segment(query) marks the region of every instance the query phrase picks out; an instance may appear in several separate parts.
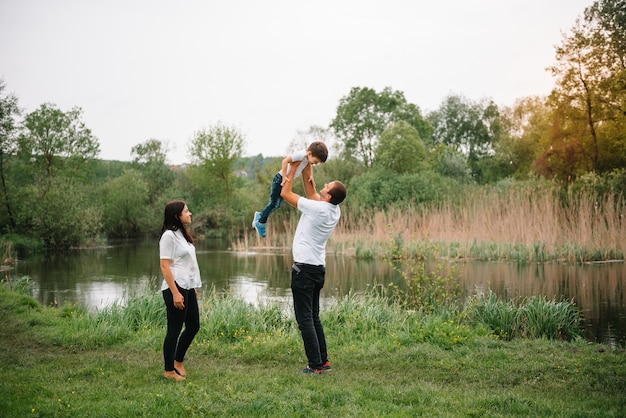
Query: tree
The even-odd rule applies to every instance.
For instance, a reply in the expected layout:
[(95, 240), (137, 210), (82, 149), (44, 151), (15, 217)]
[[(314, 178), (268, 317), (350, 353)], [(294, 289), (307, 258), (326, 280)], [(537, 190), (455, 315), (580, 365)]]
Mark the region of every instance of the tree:
[(102, 216), (101, 209), (95, 205), (91, 196), (92, 185), (80, 184), (66, 176), (58, 176), (46, 178), (46, 188), (39, 185), (30, 186), (24, 194), (25, 204), (20, 216), (27, 219), (21, 222), (30, 225), (31, 231), (35, 237), (44, 241), (46, 248), (65, 249), (84, 245), (99, 239), (99, 233), (102, 227)]
[(573, 178), (588, 171), (605, 172), (626, 165), (626, 3), (622, 0), (599, 0), (585, 10), (584, 18), (577, 19), (570, 32), (564, 36), (562, 43), (556, 49), (556, 64), (549, 69), (558, 80), (550, 96), (550, 104), (554, 109), (553, 127), (549, 144), (540, 157), (538, 167), (542, 174), (554, 176), (564, 179)]
[(428, 119), (434, 129), (433, 138), (435, 144), (440, 143), (450, 146), (466, 155), (475, 180), (482, 180), (478, 162), (482, 158), (493, 154), (495, 145), (500, 139), (502, 128), (502, 120), (497, 106), (492, 100), (484, 99), (478, 102), (473, 102), (459, 95), (451, 95), (445, 98), (439, 109), (429, 114)]
[(429, 157), (431, 161), (431, 164), (437, 173), (443, 176), (455, 179), (456, 180), (461, 183), (469, 183), (472, 179), (472, 174), (467, 162), (467, 158), (453, 147), (440, 143), (435, 146), (431, 151)]
[(376, 151), (375, 158), (375, 166), (380, 168), (389, 169), (397, 173), (412, 173), (420, 171), (426, 168), (426, 148), (416, 129), (404, 121), (398, 121), (385, 130), (381, 135)]
[(415, 128), (423, 139), (430, 138), (431, 132), (430, 127), (422, 117), (419, 109), (416, 105), (408, 103), (401, 91), (394, 91), (388, 87), (379, 93), (370, 88), (353, 87), (347, 96), (341, 98), (337, 109), (337, 113), (330, 125), (343, 147), (343, 154), (345, 159), (355, 158), (359, 159), (368, 167), (373, 165), (377, 143), (382, 132), (395, 122), (402, 120)]
[(496, 163), (499, 167), (500, 178), (511, 176), (520, 179), (528, 178), (532, 174), (534, 165), (539, 155), (549, 142), (552, 112), (551, 108), (547, 106), (545, 97), (532, 96), (518, 99), (512, 107), (505, 107), (502, 111), (503, 123), (506, 127), (500, 141), (495, 146), (495, 155)]
[(230, 184), (234, 171), (234, 164), (242, 155), (245, 144), (245, 137), (234, 128), (218, 123), (217, 125), (198, 131), (193, 138), (188, 150), (192, 163), (197, 165), (210, 176), (221, 180), (223, 184), (225, 192), (227, 198), (230, 198), (231, 192)]
[(99, 144), (97, 139), (85, 125), (81, 119), (82, 109), (75, 107), (65, 113), (52, 104), (46, 103), (41, 105), (39, 109), (28, 114), (24, 120), (25, 131), (20, 140), (20, 153), (35, 159), (36, 164), (43, 167), (47, 176), (54, 177), (57, 170), (61, 169), (67, 161), (79, 162), (96, 157), (99, 152)]
[(135, 238), (140, 236), (149, 228), (145, 227), (154, 219), (159, 219), (158, 217), (146, 216), (150, 207), (149, 203), (151, 198), (147, 181), (137, 170), (130, 169), (124, 172), (122, 176), (112, 179), (105, 184), (102, 191), (102, 202), (104, 227), (109, 236), (115, 238)]
[(14, 229), (16, 224), (11, 205), (10, 195), (7, 183), (7, 172), (6, 163), (7, 157), (14, 155), (17, 151), (18, 147), (17, 136), (17, 123), (16, 118), (21, 115), (21, 109), (19, 108), (17, 96), (11, 93), (4, 93), (6, 86), (3, 79), (0, 79), (0, 179), (5, 206), (7, 213), (10, 228)]
[(136, 145), (130, 150), (133, 157), (133, 165), (137, 167), (148, 187), (149, 204), (151, 205), (155, 203), (160, 195), (174, 182), (175, 174), (171, 168), (167, 166), (166, 162), (167, 150), (161, 141), (156, 139), (150, 139), (142, 143)]

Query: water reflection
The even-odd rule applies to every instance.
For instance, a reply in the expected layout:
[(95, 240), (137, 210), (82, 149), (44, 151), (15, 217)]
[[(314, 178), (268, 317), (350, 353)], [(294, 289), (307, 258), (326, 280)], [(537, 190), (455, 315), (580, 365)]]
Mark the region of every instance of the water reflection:
[[(549, 264), (519, 266), (511, 263), (472, 262), (459, 264), (462, 289), (466, 295), (490, 289), (502, 297), (522, 298), (526, 296), (543, 295), (550, 299), (573, 299), (583, 312), (585, 325), (590, 339), (621, 345), (626, 343), (626, 295), (624, 289), (626, 278), (626, 265), (622, 263), (588, 264), (584, 265)], [(149, 291), (157, 292), (161, 282), (158, 258), (158, 247), (155, 242), (132, 243), (94, 250), (85, 250), (32, 258), (19, 263), (15, 277), (29, 275), (35, 284), (34, 297), (43, 304), (61, 306), (67, 303), (77, 303), (93, 309), (101, 309), (115, 302), (123, 303), (128, 296)], [(240, 253), (225, 251), (223, 243), (207, 241), (197, 243), (197, 254), (204, 286), (229, 291), (255, 305), (269, 302), (283, 304), (287, 309), (291, 302), (290, 279), (291, 257), (289, 252), (268, 252), (264, 251)], [(375, 284), (400, 283), (399, 279), (385, 262), (377, 262), (330, 256), (327, 260), (327, 281), (323, 294), (323, 303), (327, 305), (351, 291), (365, 291)]]

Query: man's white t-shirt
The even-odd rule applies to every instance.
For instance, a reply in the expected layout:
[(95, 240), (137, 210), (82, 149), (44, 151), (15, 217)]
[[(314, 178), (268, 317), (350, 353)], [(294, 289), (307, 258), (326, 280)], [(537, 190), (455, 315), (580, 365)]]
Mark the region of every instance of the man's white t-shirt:
[[(202, 286), (200, 274), (194, 245), (188, 242), (180, 230), (174, 231), (170, 230), (166, 230), (162, 235), (159, 243), (160, 259), (166, 259), (170, 260), (170, 268), (175, 281), (181, 288), (189, 290), (189, 289), (198, 288)], [(163, 280), (161, 290), (168, 289), (167, 281)]]
[(327, 202), (307, 199), (301, 196), (298, 200), (297, 207), (302, 213), (295, 232), (293, 246), (293, 257), (295, 262), (316, 265), (325, 265), (325, 251), (327, 240), (333, 231), (339, 220), (341, 215), (340, 206)]

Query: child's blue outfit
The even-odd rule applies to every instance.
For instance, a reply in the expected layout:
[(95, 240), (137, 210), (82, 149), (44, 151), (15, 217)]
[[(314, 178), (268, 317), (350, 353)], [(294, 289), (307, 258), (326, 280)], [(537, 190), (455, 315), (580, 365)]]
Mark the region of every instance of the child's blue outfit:
[[(265, 237), (265, 224), (270, 214), (276, 210), (281, 206), (283, 199), (281, 196), (283, 178), (281, 174), (281, 169), (274, 176), (272, 181), (269, 202), (261, 212), (255, 212), (254, 220), (252, 225), (262, 237)], [(300, 161), (300, 164), (296, 168), (294, 179), (301, 175), (302, 172), (308, 163), (306, 150), (292, 152), (291, 156), (292, 162), (296, 162)], [(292, 167), (288, 165), (285, 175), (288, 175)]]

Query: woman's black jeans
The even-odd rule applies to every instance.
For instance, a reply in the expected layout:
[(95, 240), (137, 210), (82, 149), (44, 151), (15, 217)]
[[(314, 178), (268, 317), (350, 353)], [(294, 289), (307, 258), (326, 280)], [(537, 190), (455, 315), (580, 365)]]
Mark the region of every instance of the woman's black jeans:
[(292, 267), (291, 280), (291, 286), (296, 320), (300, 329), (309, 366), (315, 369), (322, 369), (323, 364), (328, 360), (326, 342), (324, 330), (319, 318), (319, 306), (320, 292), (324, 285), (325, 277), (325, 267), (299, 263), (294, 263)]
[[(184, 297), (184, 309), (179, 309), (174, 306), (172, 291), (168, 288), (162, 292), (166, 307), (167, 319), (167, 330), (163, 345), (163, 350), (165, 371), (174, 371), (174, 361), (183, 362), (186, 353), (200, 327), (198, 302), (195, 289), (186, 290), (177, 285), (178, 289)], [(185, 330), (180, 334), (184, 324)]]

